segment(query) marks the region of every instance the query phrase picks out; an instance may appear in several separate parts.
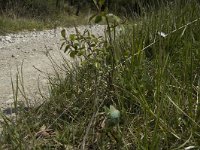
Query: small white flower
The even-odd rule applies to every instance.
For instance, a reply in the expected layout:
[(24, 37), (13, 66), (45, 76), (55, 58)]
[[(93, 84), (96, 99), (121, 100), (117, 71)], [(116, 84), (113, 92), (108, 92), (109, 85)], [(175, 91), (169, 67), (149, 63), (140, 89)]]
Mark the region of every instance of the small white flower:
[(167, 37), (167, 34), (163, 32), (158, 32), (158, 36), (159, 35), (164, 38)]

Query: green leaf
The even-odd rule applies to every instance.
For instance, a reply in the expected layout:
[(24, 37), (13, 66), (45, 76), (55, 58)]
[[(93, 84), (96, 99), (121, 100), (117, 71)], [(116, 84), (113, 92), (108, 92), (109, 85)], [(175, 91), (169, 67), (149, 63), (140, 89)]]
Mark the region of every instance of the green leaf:
[(64, 53), (66, 53), (70, 47), (70, 45), (67, 45), (65, 48)]
[(69, 38), (70, 38), (71, 41), (74, 41), (76, 36), (74, 35), (76, 34), (70, 34)]
[(79, 51), (71, 51), (70, 53), (70, 57), (74, 58), (78, 52)]
[(103, 16), (100, 15), (96, 16), (95, 21), (95, 23), (98, 23), (102, 21), (102, 17)]
[(98, 70), (100, 67), (100, 63), (99, 62), (95, 62), (95, 66)]
[(64, 28), (61, 32), (62, 37), (65, 38), (66, 38), (66, 30)]
[(73, 47), (78, 47), (79, 45), (79, 43), (74, 43)]
[(94, 47), (97, 45), (93, 43), (89, 46)]
[(79, 51), (77, 55), (80, 56), (82, 56), (84, 53), (84, 51)]
[(79, 47), (79, 44), (78, 43), (74, 43), (73, 47), (76, 51)]

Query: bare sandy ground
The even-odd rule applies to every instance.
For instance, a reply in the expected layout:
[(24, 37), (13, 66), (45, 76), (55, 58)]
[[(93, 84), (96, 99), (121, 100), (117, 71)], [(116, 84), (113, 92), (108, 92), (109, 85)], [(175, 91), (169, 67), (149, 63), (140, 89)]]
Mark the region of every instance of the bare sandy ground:
[[(9, 34), (5, 36), (0, 36), (0, 106), (2, 109), (8, 107), (13, 101), (13, 93), (11, 83), (11, 76), (13, 80), (13, 82), (16, 86), (16, 79), (17, 69), (23, 67), (23, 79), (25, 88), (28, 98), (36, 100), (39, 96), (38, 87), (38, 82), (43, 93), (47, 93), (48, 86), (47, 81), (46, 75), (42, 72), (52, 73), (52, 65), (48, 59), (47, 55), (51, 54), (52, 57), (57, 60), (60, 60), (62, 52), (59, 50), (61, 41), (61, 37), (60, 32), (62, 28), (58, 28), (55, 30), (36, 31), (30, 32), (22, 32), (15, 34)], [(81, 26), (77, 28), (81, 31), (83, 31), (86, 29), (90, 30), (94, 34), (98, 35), (102, 35), (104, 31), (104, 27), (99, 25), (88, 27), (90, 26)], [(74, 28), (66, 28), (67, 34), (74, 33)], [(66, 59), (72, 61), (66, 53), (65, 55)], [(21, 65), (23, 61), (23, 66)], [(43, 72), (37, 71), (39, 70)]]

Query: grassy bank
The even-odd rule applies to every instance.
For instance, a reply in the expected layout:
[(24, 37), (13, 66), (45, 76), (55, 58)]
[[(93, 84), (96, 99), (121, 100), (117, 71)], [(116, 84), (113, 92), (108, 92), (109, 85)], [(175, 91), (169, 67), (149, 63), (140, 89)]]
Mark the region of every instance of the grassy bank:
[(0, 16), (0, 34), (3, 35), (7, 34), (8, 33), (15, 33), (21, 31), (27, 30), (30, 31), (37, 30), (52, 29), (59, 26), (68, 27), (76, 25), (82, 25), (87, 24), (88, 20), (87, 14), (82, 13), (82, 14), (78, 16), (74, 15), (60, 14), (58, 14), (54, 16), (47, 16), (42, 19), (42, 18), (37, 19), (39, 18), (25, 17), (10, 17), (3, 15), (4, 16)]
[(90, 10), (89, 8), (85, 7), (78, 10), (79, 13), (76, 13), (77, 9), (75, 4), (70, 4), (67, 0), (66, 2), (58, 0), (57, 1), (53, 0), (42, 1), (36, 0), (31, 1), (27, 0), (21, 1), (10, 0), (6, 1), (0, 1), (0, 34), (4, 34), (12, 32), (16, 32), (26, 30), (32, 30), (34, 29), (39, 30), (53, 28), (57, 26), (72, 26), (76, 24), (76, 25), (83, 24), (87, 23), (87, 19), (88, 13)]
[[(59, 74), (60, 68), (56, 72), (54, 78), (49, 77), (50, 87), (49, 97), (44, 97), (45, 101), (41, 106), (24, 110), (22, 106), (19, 110), (15, 120), (11, 120), (4, 115), (3, 131), (1, 137), (1, 144), (4, 149), (73, 149), (134, 149), (150, 150), (169, 149), (200, 149), (200, 110), (199, 106), (200, 80), (200, 14), (199, 4), (195, 1), (185, 0), (185, 3), (178, 1), (166, 5), (160, 9), (142, 16), (136, 24), (128, 24), (121, 26), (121, 33), (114, 37), (115, 32), (110, 31), (107, 35), (108, 40), (100, 39), (97, 40), (94, 36), (87, 35), (71, 35), (70, 42), (65, 44), (67, 52), (69, 51), (71, 56), (79, 57), (78, 55), (87, 58), (82, 62), (81, 66), (68, 64), (66, 60), (63, 67), (65, 76), (64, 77)], [(89, 46), (81, 47), (85, 44)], [(96, 21), (100, 20), (98, 16)]]

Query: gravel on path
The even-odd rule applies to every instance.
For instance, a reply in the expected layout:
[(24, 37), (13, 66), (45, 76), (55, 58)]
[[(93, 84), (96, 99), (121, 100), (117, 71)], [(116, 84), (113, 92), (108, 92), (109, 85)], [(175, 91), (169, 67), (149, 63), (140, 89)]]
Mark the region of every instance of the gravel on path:
[[(13, 92), (11, 84), (11, 76), (15, 85), (16, 81), (17, 68), (23, 67), (23, 79), (25, 88), (27, 93), (27, 97), (35, 97), (39, 96), (38, 87), (38, 82), (44, 94), (48, 88), (47, 87), (47, 79), (43, 72), (37, 71), (40, 70), (46, 72), (52, 72), (52, 66), (47, 56), (49, 52), (54, 59), (59, 59), (62, 53), (59, 49), (61, 44), (61, 37), (60, 33), (63, 28), (58, 28), (53, 30), (36, 31), (28, 32), (22, 32), (15, 34), (9, 34), (5, 36), (0, 36), (0, 108), (4, 109), (10, 106), (13, 102)], [(83, 31), (86, 29), (90, 30), (93, 34), (98, 35), (103, 35), (105, 27), (100, 25), (96, 25), (92, 26), (78, 26), (79, 31)], [(67, 34), (68, 35), (75, 32), (74, 28), (66, 28)], [(65, 55), (68, 60), (70, 60), (69, 56)]]

